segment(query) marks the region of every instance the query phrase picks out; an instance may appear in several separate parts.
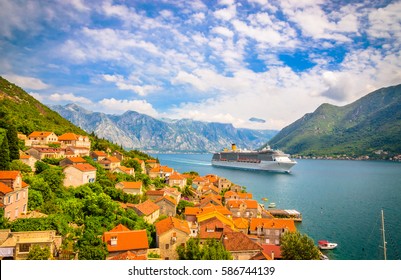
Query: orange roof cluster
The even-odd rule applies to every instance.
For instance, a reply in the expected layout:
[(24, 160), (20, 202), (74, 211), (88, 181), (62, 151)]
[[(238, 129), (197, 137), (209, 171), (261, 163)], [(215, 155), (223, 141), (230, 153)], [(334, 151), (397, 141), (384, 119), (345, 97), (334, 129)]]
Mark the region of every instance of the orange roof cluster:
[(135, 205), (134, 208), (135, 208), (140, 211), (143, 215), (147, 216), (151, 214), (160, 209), (160, 207), (150, 200), (149, 199), (144, 202), (140, 204)]
[(210, 204), (208, 205), (200, 208), (198, 207), (186, 207), (185, 210), (185, 215), (196, 215), (196, 216), (200, 215), (207, 214), (215, 212), (218, 212), (223, 215), (232, 215), (231, 211), (230, 211), (226, 208), (223, 206), (217, 206)]
[(81, 163), (83, 164), (78, 164), (70, 166), (71, 167), (73, 167), (83, 172), (85, 172), (96, 171), (97, 169), (91, 165), (87, 163)]
[(107, 157), (101, 160), (99, 163), (116, 163), (121, 162), (118, 158), (113, 156), (108, 156), (110, 157)]
[(119, 184), (122, 184), (124, 189), (140, 189), (142, 187), (142, 183), (141, 181), (135, 182), (129, 182), (125, 181), (123, 182), (119, 182)]
[(172, 229), (180, 230), (181, 231), (185, 233), (190, 234), (190, 231), (188, 223), (186, 221), (177, 219), (173, 217), (169, 217), (165, 219), (160, 221), (155, 224), (157, 234), (160, 235)]
[(106, 158), (107, 154), (103, 151), (94, 151), (91, 153), (97, 156), (105, 156)]
[(40, 131), (35, 131), (31, 133), (28, 137), (46, 137), (53, 133), (54, 132)]
[(262, 247), (258, 244), (253, 241), (245, 234), (241, 232), (226, 232), (223, 237), (222, 240), (224, 246), (226, 250), (231, 251), (253, 251), (258, 250), (262, 251)]
[(3, 193), (4, 195), (14, 191), (13, 189), (1, 182), (0, 183), (0, 193)]
[(14, 180), (16, 179), (19, 174), (20, 176), (20, 171), (0, 171), (0, 181), (1, 179), (8, 180)]
[[(148, 249), (149, 247), (147, 235), (146, 230), (130, 230), (126, 227), (120, 224), (108, 232), (103, 233), (103, 240), (107, 245), (108, 252), (124, 251), (133, 250)], [(116, 240), (116, 245), (112, 245), (112, 239)]]
[(227, 225), (215, 217), (212, 218), (204, 221), (200, 223), (200, 225), (199, 238), (204, 239), (212, 238), (213, 239), (220, 239), (223, 233), (228, 232), (232, 232), (233, 230)]
[(153, 168), (149, 171), (154, 173), (157, 172), (171, 173), (173, 172), (173, 168), (171, 168), (167, 166), (158, 166)]
[(240, 229), (248, 229), (249, 225), (249, 223), (247, 219), (243, 218), (237, 218), (233, 220), (235, 228)]
[(293, 220), (276, 219), (256, 218), (252, 218), (250, 224), (250, 230), (254, 231), (258, 228), (256, 227), (262, 227), (266, 229), (287, 229), (291, 232), (295, 232), (296, 228)]
[(165, 192), (164, 190), (148, 190), (146, 193), (147, 196), (164, 196)]
[(176, 173), (171, 174), (169, 178), (169, 180), (185, 180), (186, 178), (179, 173), (176, 172)]

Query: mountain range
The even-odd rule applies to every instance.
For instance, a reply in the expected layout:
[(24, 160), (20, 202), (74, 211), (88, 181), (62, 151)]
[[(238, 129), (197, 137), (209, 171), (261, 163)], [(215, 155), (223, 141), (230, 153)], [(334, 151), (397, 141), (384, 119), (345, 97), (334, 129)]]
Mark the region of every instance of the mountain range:
[(287, 152), (292, 154), (316, 156), (331, 155), (341, 155), (345, 154), (350, 156), (375, 155), (382, 153), (397, 154), (401, 154), (401, 85), (388, 87), (382, 88), (371, 93), (350, 104), (341, 107), (328, 104), (322, 104), (312, 113), (307, 114), (293, 123), (283, 129), (274, 137), (267, 143), (274, 148), (279, 148)]
[(150, 116), (133, 111), (128, 111), (120, 115), (114, 115), (89, 111), (75, 104), (69, 104), (64, 106), (58, 105), (50, 107), (65, 118), (89, 133), (93, 132), (99, 137), (107, 139), (128, 149), (137, 149), (149, 152), (209, 152), (218, 151), (230, 147), (232, 143), (236, 143), (238, 147), (246, 149), (255, 149), (261, 147), (279, 131), (272, 130), (256, 130), (241, 128), (235, 128), (232, 124), (226, 123), (206, 122), (196, 121), (188, 119), (173, 120), (167, 119), (157, 119)]

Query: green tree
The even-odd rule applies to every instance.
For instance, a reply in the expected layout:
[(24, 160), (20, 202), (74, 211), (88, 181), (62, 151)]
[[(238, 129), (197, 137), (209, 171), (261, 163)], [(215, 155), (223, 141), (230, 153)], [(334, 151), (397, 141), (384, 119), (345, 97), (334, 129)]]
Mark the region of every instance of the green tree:
[(226, 251), (222, 243), (218, 241), (213, 239), (209, 240), (202, 246), (200, 244), (199, 238), (191, 238), (187, 241), (185, 246), (179, 246), (176, 250), (178, 254), (180, 260), (232, 260), (231, 252)]
[(20, 160), (13, 160), (10, 164), (10, 170), (18, 170), (22, 172), (24, 174), (28, 174), (32, 172), (32, 170), (30, 166), (24, 163)]
[(50, 168), (51, 167), (47, 164), (41, 161), (37, 161), (35, 164), (35, 173), (38, 174), (39, 174), (45, 170)]
[(74, 249), (78, 251), (78, 258), (81, 260), (104, 260), (108, 253), (106, 244), (102, 240), (100, 237), (90, 230), (85, 230), (84, 234), (81, 237), (77, 242)]
[(137, 159), (127, 158), (129, 159), (124, 159), (121, 163), (121, 165), (131, 168), (134, 168), (135, 172), (136, 173), (140, 173), (142, 172), (142, 168), (140, 164)]
[(48, 246), (42, 248), (41, 246), (37, 245), (32, 245), (32, 246), (29, 251), (27, 259), (30, 260), (47, 260), (51, 258), (51, 255), (49, 247), (46, 247)]
[(184, 213), (185, 209), (185, 207), (193, 207), (195, 203), (184, 200), (180, 200), (177, 207), (177, 213), (179, 214)]
[(10, 160), (10, 153), (8, 143), (8, 141), (5, 129), (0, 128), (0, 170), (9, 170)]
[(17, 133), (17, 131), (14, 125), (10, 124), (8, 124), (7, 129), (7, 138), (9, 147), (10, 159), (11, 161), (19, 159), (19, 141)]
[(301, 233), (297, 231), (295, 232), (287, 232), (282, 236), (281, 241), (282, 258), (285, 260), (319, 260), (319, 251), (318, 247), (314, 244), (314, 240), (305, 234), (301, 234)]
[(28, 209), (31, 210), (37, 210), (43, 205), (44, 201), (43, 197), (41, 192), (37, 190), (31, 188), (29, 191)]

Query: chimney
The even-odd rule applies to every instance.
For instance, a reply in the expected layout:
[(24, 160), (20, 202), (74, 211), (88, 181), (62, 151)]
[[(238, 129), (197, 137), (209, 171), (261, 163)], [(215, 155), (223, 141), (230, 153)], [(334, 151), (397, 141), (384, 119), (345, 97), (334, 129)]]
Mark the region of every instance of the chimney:
[(274, 251), (272, 249), (271, 253), (271, 257), (273, 261), (274, 259)]

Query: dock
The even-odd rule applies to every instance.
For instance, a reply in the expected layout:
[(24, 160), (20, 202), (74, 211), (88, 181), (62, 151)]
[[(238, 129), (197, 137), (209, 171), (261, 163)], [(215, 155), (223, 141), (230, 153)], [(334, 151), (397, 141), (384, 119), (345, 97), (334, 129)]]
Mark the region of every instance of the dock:
[(275, 218), (284, 219), (288, 219), (293, 220), (296, 222), (302, 222), (302, 215), (299, 211), (290, 209), (292, 210), (286, 209), (285, 210), (279, 209), (270, 209), (270, 208), (266, 210), (269, 214)]

